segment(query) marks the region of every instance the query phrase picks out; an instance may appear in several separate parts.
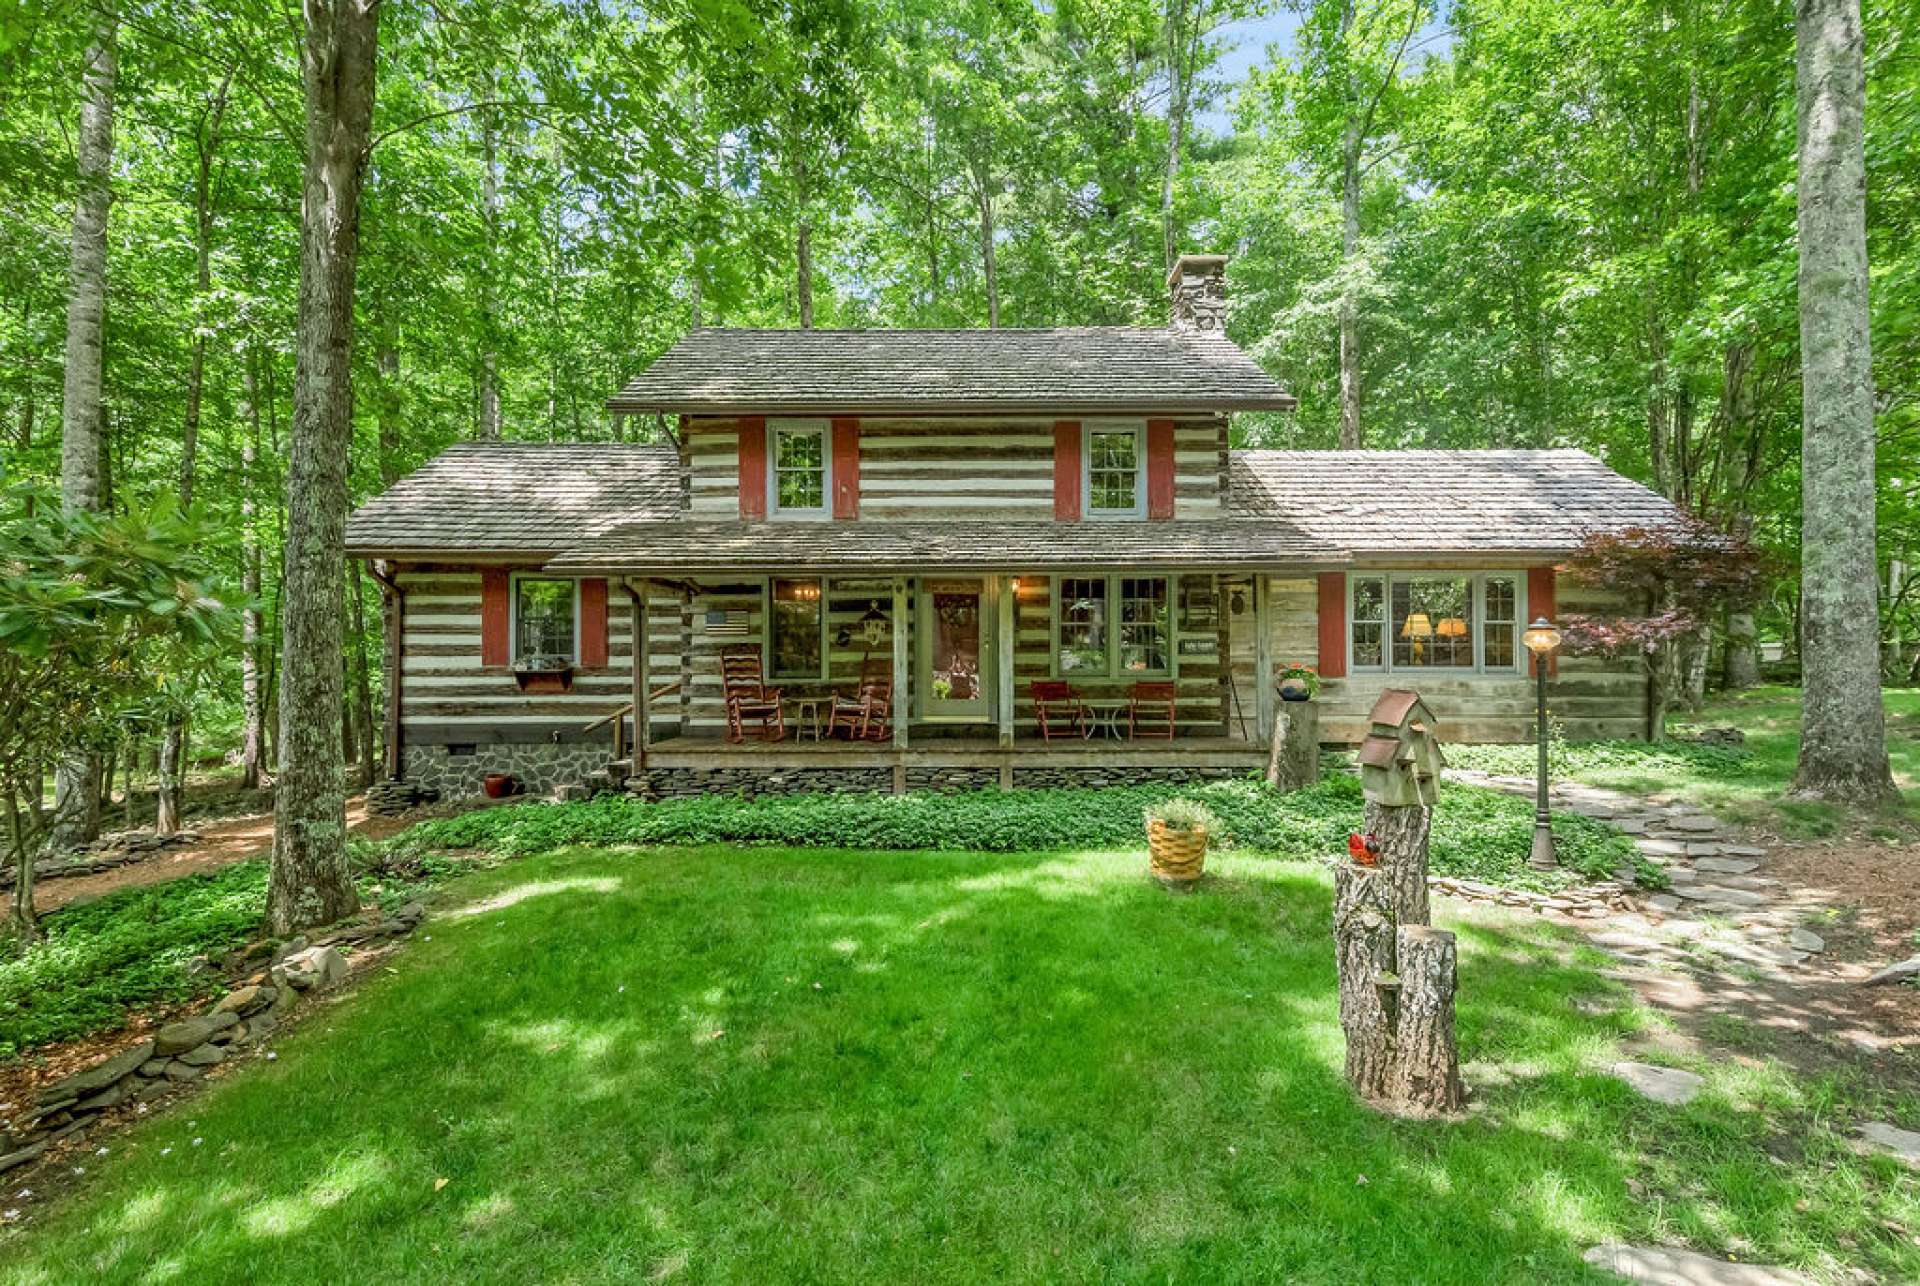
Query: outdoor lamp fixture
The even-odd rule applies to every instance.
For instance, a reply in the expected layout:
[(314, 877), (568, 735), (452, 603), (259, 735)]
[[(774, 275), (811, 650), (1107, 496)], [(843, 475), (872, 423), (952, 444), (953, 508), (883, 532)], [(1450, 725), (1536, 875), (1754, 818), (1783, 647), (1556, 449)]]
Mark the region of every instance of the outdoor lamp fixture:
[(1533, 657), (1537, 680), (1537, 727), (1538, 755), (1536, 797), (1536, 822), (1529, 863), (1535, 869), (1545, 870), (1554, 868), (1557, 864), (1552, 834), (1548, 794), (1548, 754), (1547, 689), (1548, 657), (1561, 644), (1562, 632), (1545, 617), (1539, 617), (1523, 632), (1522, 641)]
[(858, 619), (865, 641), (869, 647), (876, 647), (885, 639), (888, 623), (888, 617), (880, 611), (878, 600), (870, 600), (869, 610)]

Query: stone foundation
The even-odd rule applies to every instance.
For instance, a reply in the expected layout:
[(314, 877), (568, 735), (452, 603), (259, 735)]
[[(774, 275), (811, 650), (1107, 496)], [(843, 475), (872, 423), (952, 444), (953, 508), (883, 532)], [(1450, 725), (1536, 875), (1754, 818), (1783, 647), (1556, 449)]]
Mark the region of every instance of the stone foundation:
[(1030, 766), (1015, 764), (1013, 771), (1014, 786), (1024, 788), (1098, 788), (1152, 784), (1176, 784), (1245, 778), (1250, 774), (1246, 767), (1137, 766), (1093, 767), (1052, 767), (1041, 762)]
[(627, 780), (628, 792), (660, 799), (735, 794), (751, 797), (774, 795), (891, 792), (893, 779), (892, 768), (808, 768), (773, 770), (733, 767), (704, 769), (686, 768), (653, 769)]
[(483, 793), (483, 778), (492, 773), (507, 773), (518, 779), (527, 794), (547, 794), (561, 784), (581, 782), (608, 766), (608, 746), (601, 744), (500, 743), (475, 745), (469, 753), (449, 753), (450, 747), (438, 745), (405, 747), (404, 776), (411, 783), (438, 791), (443, 798), (469, 797)]

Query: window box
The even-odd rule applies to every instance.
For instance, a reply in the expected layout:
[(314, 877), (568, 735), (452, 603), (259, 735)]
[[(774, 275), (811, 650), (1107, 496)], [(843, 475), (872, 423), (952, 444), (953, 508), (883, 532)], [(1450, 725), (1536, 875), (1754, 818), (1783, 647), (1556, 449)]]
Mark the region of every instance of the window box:
[(565, 692), (571, 689), (574, 666), (570, 659), (552, 654), (535, 654), (516, 659), (511, 667), (519, 690), (531, 693), (546, 693)]

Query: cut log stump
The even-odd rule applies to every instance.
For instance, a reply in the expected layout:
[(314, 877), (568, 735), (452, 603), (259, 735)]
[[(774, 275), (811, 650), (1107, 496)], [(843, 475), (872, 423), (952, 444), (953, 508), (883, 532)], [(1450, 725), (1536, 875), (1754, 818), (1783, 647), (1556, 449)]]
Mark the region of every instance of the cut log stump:
[(1395, 966), (1396, 941), (1389, 879), (1380, 867), (1363, 867), (1347, 859), (1336, 869), (1334, 925), (1338, 970), (1340, 1019), (1346, 1042), (1345, 1075), (1358, 1094), (1371, 1102), (1386, 1097), (1393, 1067), (1398, 981)]
[(1396, 925), (1425, 925), (1431, 923), (1427, 882), (1430, 809), (1418, 806), (1405, 807), (1384, 805), (1368, 799), (1364, 811), (1364, 826), (1378, 843), (1377, 860), (1391, 888), (1389, 903)]
[(1320, 776), (1320, 755), (1317, 705), (1313, 702), (1296, 702), (1282, 701), (1277, 703), (1266, 776), (1269, 785), (1284, 793), (1302, 789), (1316, 783)]
[(1394, 1054), (1385, 1097), (1393, 1109), (1421, 1114), (1451, 1114), (1464, 1110), (1466, 1094), (1459, 1076), (1454, 1017), (1456, 974), (1456, 942), (1453, 934), (1422, 925), (1403, 925), (1397, 930), (1398, 1004), (1394, 1027)]

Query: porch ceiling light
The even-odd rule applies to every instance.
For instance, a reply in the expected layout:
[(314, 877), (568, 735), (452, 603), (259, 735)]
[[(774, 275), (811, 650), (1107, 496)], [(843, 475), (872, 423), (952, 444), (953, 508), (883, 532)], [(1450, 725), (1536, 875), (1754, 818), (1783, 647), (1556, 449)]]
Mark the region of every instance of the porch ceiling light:
[(1562, 641), (1561, 631), (1545, 617), (1539, 617), (1523, 633), (1522, 640), (1528, 650), (1538, 656), (1544, 656), (1556, 649)]

